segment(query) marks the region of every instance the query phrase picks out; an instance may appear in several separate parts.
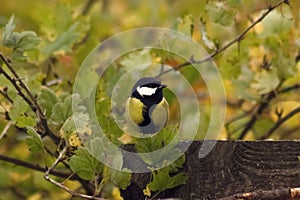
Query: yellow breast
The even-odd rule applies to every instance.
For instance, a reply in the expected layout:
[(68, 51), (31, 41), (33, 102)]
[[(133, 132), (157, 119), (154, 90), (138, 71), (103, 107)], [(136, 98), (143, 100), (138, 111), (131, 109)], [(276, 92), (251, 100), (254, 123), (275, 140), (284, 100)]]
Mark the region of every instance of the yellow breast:
[[(129, 98), (128, 102), (126, 108), (127, 106), (128, 121), (129, 121), (131, 125), (129, 126), (136, 126), (135, 129), (138, 129), (138, 124), (142, 123), (144, 119), (143, 116), (143, 109), (145, 109), (144, 105), (139, 99), (133, 98)], [(155, 106), (154, 110), (151, 110), (151, 118), (152, 122), (154, 125), (159, 130), (163, 128), (167, 123), (168, 121), (169, 111), (169, 107), (168, 103), (164, 98), (159, 104)]]
[(128, 110), (127, 111), (129, 115), (130, 118), (134, 123), (139, 124), (144, 120), (143, 115), (143, 103), (138, 99), (134, 98), (130, 98), (128, 102), (126, 103), (128, 104), (127, 106)]

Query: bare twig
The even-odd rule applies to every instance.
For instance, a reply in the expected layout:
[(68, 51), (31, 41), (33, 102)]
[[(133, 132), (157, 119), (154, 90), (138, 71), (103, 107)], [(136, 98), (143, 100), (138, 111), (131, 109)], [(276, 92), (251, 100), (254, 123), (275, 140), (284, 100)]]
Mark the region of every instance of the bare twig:
[(275, 4), (274, 5), (269, 7), (267, 11), (265, 12), (247, 28), (242, 32), (234, 39), (222, 47), (217, 49), (216, 51), (210, 54), (206, 57), (200, 60), (196, 60), (192, 59), (191, 60), (174, 67), (174, 68), (161, 72), (160, 74), (156, 76), (157, 78), (161, 76), (174, 70), (178, 70), (186, 66), (194, 64), (201, 64), (211, 60), (213, 58), (231, 46), (236, 43), (240, 43), (247, 33), (251, 30), (259, 23), (268, 15), (275, 9), (283, 4), (285, 4), (289, 5), (289, 0), (281, 0)]
[(88, 199), (102, 200), (106, 200), (105, 199), (88, 195), (82, 194), (83, 193), (78, 193), (72, 190), (61, 183), (58, 182), (51, 178), (50, 179), (49, 173), (50, 175), (52, 170), (53, 171), (57, 164), (63, 160), (63, 156), (64, 158), (66, 152), (68, 148), (67, 144), (63, 149), (59, 154), (59, 155), (55, 161), (52, 165), (52, 166), (47, 169), (45, 173), (44, 178), (51, 183), (64, 190), (73, 196), (76, 196)]
[(1, 90), (3, 89), (0, 89), (0, 94), (12, 104), (13, 102), (14, 101), (10, 98), (5, 89)]
[(292, 188), (288, 189), (282, 188), (283, 189), (265, 190), (259, 190), (251, 192), (237, 194), (227, 197), (218, 199), (221, 200), (243, 200), (262, 199), (275, 199), (298, 200), (300, 197), (300, 188)]
[(294, 84), (296, 85), (289, 86), (285, 88), (279, 89), (278, 90), (276, 94), (275, 91), (274, 91), (265, 96), (263, 96), (261, 101), (257, 104), (253, 106), (250, 110), (232, 119), (225, 124), (227, 131), (230, 124), (235, 122), (235, 121), (243, 118), (249, 116), (249, 113), (252, 112), (252, 117), (246, 124), (239, 138), (239, 139), (243, 139), (247, 133), (253, 126), (256, 122), (259, 116), (261, 115), (265, 108), (267, 108), (267, 107), (271, 101), (273, 99), (277, 96), (276, 95), (285, 93), (300, 89), (300, 84)]
[[(57, 144), (59, 143), (59, 139), (50, 129), (48, 125), (47, 119), (37, 101), (33, 94), (31, 93), (29, 89), (26, 85), (18, 75), (11, 65), (8, 59), (0, 52), (0, 57), (5, 64), (13, 75), (15, 77), (12, 77), (4, 70), (0, 67), (0, 74), (3, 74), (6, 79), (11, 82), (19, 94), (36, 114), (37, 116), (40, 120), (42, 127), (47, 135)], [(23, 91), (24, 89), (25, 93)]]
[(97, 0), (88, 0), (84, 6), (84, 7), (82, 11), (82, 15), (87, 15), (90, 10), (92, 6)]
[(0, 135), (0, 140), (5, 136), (9, 128), (11, 127), (12, 123), (10, 120), (6, 125), (2, 131)]
[[(46, 170), (46, 168), (41, 166), (24, 161), (14, 158), (9, 157), (2, 155), (0, 155), (0, 160), (2, 160), (2, 161), (14, 164), (18, 166), (24, 167), (30, 169), (37, 170), (35, 171), (45, 172)], [(70, 173), (66, 173), (52, 170), (50, 173), (55, 176), (63, 178), (66, 178), (70, 176)], [(74, 178), (75, 177), (71, 177), (72, 181)]]
[(300, 88), (300, 84), (296, 84), (282, 89), (279, 89), (281, 85), (281, 83), (277, 88), (277, 89), (262, 97), (262, 99), (257, 108), (252, 115), (251, 119), (248, 121), (240, 136), (239, 135), (239, 139), (243, 139), (251, 128), (253, 127), (259, 117), (268, 106), (272, 99), (276, 98), (276, 94), (281, 94), (292, 91), (292, 90), (296, 90)]
[(297, 107), (297, 108), (290, 112), (286, 115), (278, 120), (271, 129), (269, 129), (267, 133), (266, 133), (260, 138), (258, 139), (266, 139), (270, 137), (274, 131), (275, 131), (285, 122), (291, 118), (295, 115), (299, 113), (300, 113), (300, 107)]

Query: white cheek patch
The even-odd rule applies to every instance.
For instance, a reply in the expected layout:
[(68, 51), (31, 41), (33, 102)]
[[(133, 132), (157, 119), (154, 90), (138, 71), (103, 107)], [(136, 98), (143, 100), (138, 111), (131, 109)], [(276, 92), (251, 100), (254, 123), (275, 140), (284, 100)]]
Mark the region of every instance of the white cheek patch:
[(137, 89), (138, 93), (142, 96), (150, 96), (154, 94), (155, 94), (155, 93), (157, 89), (158, 88), (143, 87), (139, 87), (141, 86), (137, 87)]

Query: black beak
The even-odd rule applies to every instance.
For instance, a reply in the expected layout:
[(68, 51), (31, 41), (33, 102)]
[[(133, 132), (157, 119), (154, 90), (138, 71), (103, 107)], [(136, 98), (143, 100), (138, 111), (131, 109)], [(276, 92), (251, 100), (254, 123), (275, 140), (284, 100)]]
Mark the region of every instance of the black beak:
[(162, 84), (158, 87), (161, 89), (166, 88), (168, 86), (163, 84)]

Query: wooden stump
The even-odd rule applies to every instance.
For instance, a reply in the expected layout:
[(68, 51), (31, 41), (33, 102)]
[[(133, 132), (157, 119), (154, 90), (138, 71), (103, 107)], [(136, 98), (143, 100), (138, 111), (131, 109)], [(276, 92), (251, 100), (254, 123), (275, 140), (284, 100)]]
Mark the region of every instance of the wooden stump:
[[(186, 200), (189, 199), (217, 199), (235, 194), (255, 191), (260, 190), (271, 190), (283, 188), (294, 188), (300, 186), (300, 163), (298, 159), (300, 155), (300, 141), (219, 141), (208, 155), (199, 160), (199, 150), (204, 141), (194, 141), (185, 153), (186, 157), (186, 162), (183, 170), (188, 174), (189, 178), (186, 185), (182, 185), (164, 192), (158, 197), (163, 198), (177, 198)], [(128, 189), (122, 193), (124, 199), (143, 199), (142, 191), (149, 180), (149, 174), (134, 174), (132, 178), (132, 182)]]

